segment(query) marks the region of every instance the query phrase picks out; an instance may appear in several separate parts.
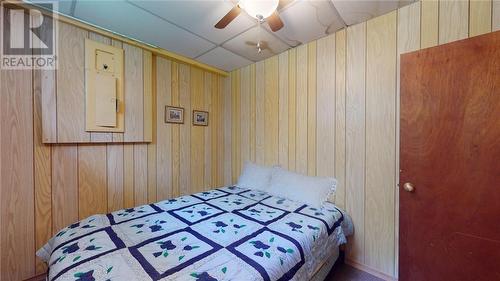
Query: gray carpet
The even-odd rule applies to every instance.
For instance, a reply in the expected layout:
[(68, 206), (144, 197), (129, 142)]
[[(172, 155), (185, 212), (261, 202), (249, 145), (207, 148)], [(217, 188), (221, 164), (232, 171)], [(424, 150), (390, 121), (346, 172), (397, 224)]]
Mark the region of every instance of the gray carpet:
[(383, 280), (368, 273), (357, 269), (347, 264), (343, 263), (337, 263), (334, 267), (327, 277), (326, 277), (325, 281), (383, 281)]

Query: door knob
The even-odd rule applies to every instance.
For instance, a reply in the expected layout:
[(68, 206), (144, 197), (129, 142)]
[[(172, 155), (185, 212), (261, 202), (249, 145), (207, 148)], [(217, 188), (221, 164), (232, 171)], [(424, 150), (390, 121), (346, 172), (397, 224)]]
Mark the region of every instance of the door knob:
[(405, 191), (409, 192), (413, 192), (415, 189), (414, 185), (412, 183), (408, 182), (404, 184), (403, 187)]

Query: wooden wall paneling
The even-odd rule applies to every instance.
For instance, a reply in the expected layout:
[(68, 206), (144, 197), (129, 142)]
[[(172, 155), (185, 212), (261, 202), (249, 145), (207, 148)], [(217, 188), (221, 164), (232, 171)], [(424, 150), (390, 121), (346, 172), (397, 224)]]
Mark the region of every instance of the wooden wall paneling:
[(192, 115), (190, 82), (191, 78), (190, 66), (183, 64), (179, 64), (179, 105), (184, 108), (184, 125), (180, 125), (180, 164), (179, 169), (180, 175), (179, 179), (180, 195), (184, 195), (192, 193), (191, 178), (191, 131)]
[(355, 223), (355, 232), (351, 239), (348, 248), (347, 255), (348, 259), (364, 264), (365, 212), (365, 102), (365, 95), (366, 45), (366, 23), (362, 23), (347, 28), (347, 44), (346, 99), (346, 210), (351, 216)]
[(78, 195), (79, 219), (83, 219), (94, 214), (103, 214), (107, 213), (108, 202), (107, 201), (107, 162), (106, 145), (78, 145)]
[(78, 183), (78, 150), (77, 146), (71, 145), (58, 145), (52, 147), (52, 206), (53, 234), (70, 224), (78, 220), (79, 216)]
[(124, 172), (123, 193), (123, 200), (124, 198), (123, 207), (126, 208), (130, 208), (136, 205), (134, 199), (135, 195), (134, 186), (135, 181), (134, 176), (135, 178), (134, 171), (135, 171), (134, 164), (134, 144), (123, 144), (124, 162), (124, 168), (123, 174)]
[[(396, 62), (397, 70), (396, 79), (397, 83), (396, 90), (396, 149), (396, 167), (395, 171), (396, 179), (396, 185), (399, 185), (399, 150), (400, 106), (400, 55), (404, 53), (414, 51), (420, 49), (421, 33), (421, 1), (413, 4), (403, 7), (398, 10), (397, 37), (397, 64)], [(395, 188), (395, 196), (394, 237), (395, 244), (394, 251), (394, 263), (395, 267), (394, 272), (394, 276), (398, 276), (398, 264), (399, 230), (399, 188)]]
[[(59, 71), (28, 71), (12, 73), (2, 72), (0, 83), (16, 91), (16, 95), (2, 95), (1, 109), (2, 155), (0, 163), (1, 179), (1, 210), (9, 208), (9, 212), (2, 212), (0, 218), (7, 231), (0, 238), (2, 254), (0, 277), (19, 281), (45, 271), (45, 266), (34, 258), (36, 249), (46, 243), (50, 236), (69, 224), (95, 213), (104, 213), (157, 200), (160, 194), (165, 198), (172, 197), (171, 187), (175, 177), (183, 180), (183, 193), (194, 192), (189, 183), (192, 175), (190, 170), (191, 148), (191, 87), (204, 89), (195, 98), (202, 100), (202, 108), (211, 112), (210, 127), (199, 127), (204, 133), (203, 155), (206, 160), (204, 164), (205, 187), (222, 181), (226, 174), (224, 158), (232, 154), (223, 149), (232, 142), (221, 136), (227, 124), (231, 125), (231, 114), (222, 114), (225, 104), (233, 99), (226, 82), (230, 80), (211, 73), (203, 72), (206, 82), (191, 86), (190, 66), (180, 65), (180, 70), (172, 74), (174, 66), (165, 59), (165, 75), (157, 79), (152, 54), (139, 48), (125, 44), (126, 54), (127, 96), (133, 101), (126, 101), (127, 110), (136, 110), (144, 120), (128, 126), (127, 133), (88, 133), (84, 131), (84, 121), (76, 117), (84, 114), (84, 63), (84, 37), (122, 48), (122, 42), (66, 24), (61, 24)], [(186, 118), (185, 131), (180, 131), (180, 125), (168, 125), (164, 124), (164, 106), (171, 103), (186, 107)], [(250, 66), (250, 87), (255, 92), (255, 66)], [(164, 99), (155, 91), (159, 88), (163, 89), (170, 100), (157, 103), (156, 98)], [(168, 134), (159, 145), (161, 128), (169, 128)], [(151, 144), (139, 144), (149, 133), (154, 137)], [(43, 145), (41, 141), (71, 143), (48, 146)], [(42, 105), (52, 105), (54, 109), (42, 114)], [(147, 104), (153, 104), (152, 118), (148, 117)], [(166, 178), (163, 192), (160, 186), (160, 175)], [(177, 175), (173, 175), (176, 155), (178, 155)], [(248, 111), (255, 115), (255, 94), (252, 107)], [(12, 258), (9, 252), (16, 245), (16, 256)], [(15, 216), (23, 216), (11, 221), (12, 214), (15, 209)], [(124, 141), (133, 142), (128, 144), (108, 143)], [(177, 141), (177, 154), (172, 151)], [(8, 187), (16, 185), (16, 193)], [(16, 203), (22, 198), (23, 205)], [(13, 79), (23, 83), (13, 83)], [(249, 143), (255, 143), (255, 137)], [(9, 232), (9, 226), (15, 231)]]
[(142, 205), (148, 203), (148, 144), (133, 144), (134, 162), (133, 164), (134, 168), (134, 205)]
[[(0, 158), (2, 155), (2, 147), (3, 145), (1, 140), (3, 139), (2, 136), (4, 129), (1, 128), (5, 127), (3, 125), (2, 119), (0, 119)], [(3, 182), (0, 178), (0, 210), (4, 209), (2, 206), (5, 204), (2, 199), (2, 193), (3, 187), (2, 189)], [(0, 257), (2, 256), (3, 252), (2, 248), (6, 248), (3, 244), (2, 235), (0, 232)], [(4, 261), (0, 258), (0, 279), (2, 274), (1, 272), (5, 272), (3, 271), (2, 270)], [(0, 213), (0, 224), (4, 223), (3, 222), (3, 213), (4, 212)], [(0, 72), (0, 86), (1, 88), (4, 83)], [(0, 159), (0, 176), (1, 178), (2, 172), (2, 162)], [(3, 108), (2, 107), (0, 103), (0, 118), (2, 117)], [(0, 100), (1, 102), (1, 98), (0, 96)]]
[(143, 141), (148, 142), (152, 142), (153, 126), (153, 110), (152, 112), (153, 104), (153, 91), (152, 87), (153, 83), (153, 77), (152, 70), (153, 72), (152, 59), (152, 53), (148, 51), (143, 51), (143, 107)]
[[(172, 178), (171, 182), (172, 186), (172, 196), (176, 197), (180, 195), (180, 186), (179, 188), (180, 181), (179, 177), (180, 177), (180, 125), (173, 125), (172, 123), (171, 128), (171, 153)], [(177, 62), (171, 62), (171, 105), (174, 106), (179, 107), (179, 70)], [(164, 110), (162, 105), (159, 105), (158, 110)], [(159, 111), (157, 116), (160, 116), (160, 114), (164, 114)], [(161, 125), (165, 121), (159, 121)], [(164, 85), (167, 87), (169, 85)]]
[(492, 31), (496, 31), (500, 30), (500, 1), (498, 0), (493, 0), (492, 5)]
[(255, 163), (263, 165), (265, 162), (265, 149), (264, 145), (265, 137), (265, 68), (264, 61), (260, 61), (255, 64), (255, 102), (255, 151)]
[(223, 98), (223, 108), (224, 122), (223, 120), (224, 132), (223, 143), (225, 148), (224, 153), (224, 160), (223, 158), (224, 166), (224, 174), (223, 172), (224, 180), (224, 185), (229, 185), (233, 184), (232, 177), (232, 139), (232, 106), (231, 108), (232, 100), (232, 75), (222, 78), (223, 80), (222, 86)]
[(241, 155), (240, 146), (241, 133), (240, 128), (241, 127), (240, 120), (241, 111), (240, 102), (240, 70), (237, 70), (232, 73), (232, 106), (231, 104), (232, 112), (232, 120), (233, 118), (232, 127), (232, 181), (236, 182), (239, 176), (240, 168), (240, 159)]
[(442, 44), (458, 40), (467, 38), (468, 36), (469, 0), (457, 0), (453, 1), (439, 1), (439, 44)]
[(296, 48), (296, 69), (297, 73), (296, 78), (296, 153), (296, 169), (297, 173), (308, 174), (308, 100), (308, 77), (307, 73), (308, 69), (308, 45), (302, 45)]
[(250, 68), (250, 130), (249, 135), (250, 139), (249, 144), (250, 142), (250, 161), (256, 162), (256, 65), (251, 63)]
[(266, 165), (274, 165), (278, 164), (279, 154), (278, 144), (279, 140), (278, 134), (279, 132), (279, 92), (278, 88), (279, 78), (278, 72), (279, 68), (277, 55), (265, 60), (265, 111), (264, 116), (265, 120), (264, 133), (265, 138), (264, 145), (264, 159)]
[(57, 143), (57, 112), (56, 105), (57, 107), (56, 96), (56, 71), (52, 70), (39, 70), (40, 74), (40, 81), (38, 82), (40, 86), (41, 96), (41, 108), (46, 108), (40, 113), (42, 118), (41, 125), (42, 134), (41, 138), (44, 143)]
[[(283, 165), (282, 158), (288, 157), (288, 168), (299, 172), (322, 175), (327, 170), (322, 151), (332, 149), (323, 147), (319, 139), (325, 139), (323, 127), (328, 128), (328, 123), (322, 115), (332, 114), (324, 109), (322, 99), (333, 98), (324, 94), (323, 89), (334, 89), (333, 100), (333, 168), (338, 184), (335, 200), (338, 206), (347, 209), (355, 222), (356, 232), (348, 248), (348, 261), (376, 272), (382, 276), (397, 276), (398, 228), (398, 190), (394, 189), (398, 183), (399, 73), (399, 54), (437, 45), (480, 33), (487, 32), (490, 20), (492, 30), (500, 29), (500, 6), (497, 1), (448, 1), (424, 0), (401, 8), (397, 11), (370, 21), (368, 35), (366, 29), (366, 23), (350, 27), (335, 34), (334, 63), (335, 86), (325, 86), (321, 84), (326, 75), (324, 56), (333, 55), (324, 50), (322, 45), (326, 38), (287, 51), (288, 67), (283, 66), (284, 53), (278, 56), (278, 160)], [(269, 137), (265, 129), (268, 118), (263, 117), (270, 106), (263, 98), (269, 90), (266, 81), (267, 72), (266, 63), (261, 61), (252, 65), (255, 69), (255, 82), (250, 78), (255, 88), (255, 116), (250, 105), (250, 124), (255, 121), (255, 135), (250, 125), (250, 155), (254, 154), (251, 141), (255, 140), (255, 160), (264, 165)], [(284, 104), (288, 102), (288, 153), (284, 152), (282, 146)], [(240, 146), (231, 150), (232, 154), (241, 152), (246, 155), (246, 140)], [(284, 86), (283, 73), (287, 67), (288, 88)], [(311, 147), (311, 133), (315, 131), (315, 147)], [(238, 88), (244, 92), (246, 82), (242, 81)], [(286, 102), (281, 91), (289, 91)], [(367, 50), (366, 35), (370, 42)], [(369, 236), (371, 231), (378, 240)], [(316, 59), (315, 63), (310, 63), (311, 57)], [(491, 20), (487, 17), (491, 9)], [(248, 116), (243, 108), (242, 115)], [(310, 102), (316, 97), (314, 105)], [(241, 126), (247, 122), (242, 119)], [(232, 159), (243, 160), (237, 156)], [(245, 102), (242, 96), (241, 105)]]
[(28, 70), (1, 70), (0, 79), (2, 86), (2, 92), (0, 96), (0, 125), (1, 131), (0, 148), (0, 159), (1, 163), (0, 177), (1, 187), (0, 192), (1, 210), (0, 219), (2, 226), (0, 237), (0, 242), (2, 250), (0, 279), (7, 280), (21, 280), (32, 276), (35, 271), (35, 258), (34, 254), (35, 244), (34, 234), (35, 230), (34, 188), (33, 147), (33, 107), (32, 84), (32, 72)]
[(143, 90), (144, 92), (143, 83), (143, 50), (137, 47), (126, 44), (123, 44), (125, 63), (125, 70), (124, 74), (125, 80), (125, 92), (125, 123), (124, 142), (135, 142), (142, 141), (144, 136), (144, 97)]
[(335, 33), (335, 105), (335, 169), (335, 177), (337, 180), (337, 185), (335, 195), (335, 204), (341, 208), (345, 209), (346, 179), (345, 181), (346, 166), (345, 168), (346, 160), (346, 78), (346, 29), (344, 29)]
[(322, 38), (317, 41), (317, 64), (316, 68), (317, 76), (316, 125), (316, 159), (317, 175), (333, 177), (335, 172), (335, 147), (336, 111), (335, 92), (336, 88), (335, 45), (335, 35), (331, 35), (326, 37)]
[(469, 9), (469, 35), (470, 37), (479, 35), (491, 32), (492, 26), (492, 0), (470, 0)]
[[(172, 104), (172, 91), (174, 84), (170, 84), (177, 81), (177, 70), (172, 74), (173, 67), (172, 64), (175, 64), (175, 69), (177, 69), (177, 64), (160, 57), (156, 57), (156, 72), (157, 76), (156, 83), (156, 118), (158, 121), (156, 131), (156, 140), (158, 144), (156, 148), (157, 192), (157, 200), (164, 200), (169, 198), (173, 194), (178, 195), (179, 190), (173, 191), (172, 188), (173, 160), (172, 159), (173, 155), (180, 153), (173, 151), (171, 142), (172, 136), (172, 130), (178, 130), (179, 126), (186, 126), (175, 124), (165, 123), (165, 107)], [(184, 114), (185, 123), (188, 114), (185, 109)], [(178, 98), (178, 90), (177, 95)]]
[[(32, 70), (33, 96), (33, 128), (34, 194), (34, 220), (35, 250), (40, 248), (49, 240), (52, 235), (52, 202), (51, 195), (52, 191), (51, 166), (51, 147), (43, 144), (43, 142), (56, 141), (57, 137), (56, 90), (55, 70)], [(35, 256), (35, 274), (40, 274), (46, 272), (47, 268), (46, 264)], [(43, 34), (47, 34), (48, 30), (42, 27), (38, 30)], [(33, 41), (34, 47), (40, 47), (37, 40)], [(48, 110), (46, 113), (41, 110), (45, 105)], [(44, 19), (51, 21), (53, 19)]]
[(438, 45), (439, 39), (439, 29), (438, 31), (439, 23), (439, 0), (422, 0), (421, 3), (421, 47), (423, 48), (432, 47)]
[[(297, 81), (296, 77), (297, 73), (296, 69), (297, 65), (297, 53), (295, 48), (288, 51), (288, 85), (289, 96), (288, 101), (289, 105), (288, 114), (289, 112), (288, 128), (288, 161), (289, 159), (288, 168), (289, 170), (294, 171), (296, 170), (296, 126), (297, 106), (296, 102), (297, 98), (296, 93), (297, 93), (296, 89)], [(284, 72), (283, 75), (287, 75)]]
[(107, 211), (111, 212), (122, 209), (124, 206), (124, 146), (120, 144), (108, 144), (106, 153), (107, 157), (107, 203), (108, 201)]
[(366, 162), (365, 195), (365, 232), (369, 235), (365, 235), (365, 264), (391, 276), (394, 274), (394, 238), (395, 232), (394, 228), (396, 176), (396, 97), (397, 11), (393, 11), (385, 15), (367, 21), (366, 73)]
[[(90, 132), (90, 141), (93, 142), (112, 142), (112, 133), (102, 132)], [(98, 42), (108, 45), (111, 45), (111, 40), (110, 38), (94, 32), (89, 32), (89, 39)]]
[(289, 133), (289, 105), (288, 101), (289, 97), (289, 79), (288, 70), (289, 66), (288, 61), (288, 52), (283, 52), (278, 56), (279, 64), (278, 78), (279, 82), (278, 89), (279, 94), (278, 131), (278, 164), (285, 169), (288, 169), (289, 160), (288, 155), (289, 149), (288, 145)]
[(317, 124), (316, 107), (316, 92), (317, 82), (316, 78), (317, 72), (316, 74), (317, 67), (316, 63), (317, 45), (317, 41), (313, 41), (308, 44), (308, 60), (307, 75), (308, 79), (307, 84), (307, 100), (308, 98), (307, 107), (307, 153), (307, 174), (311, 176), (316, 176), (316, 128)]
[[(41, 143), (57, 143), (57, 124), (56, 91), (56, 70), (34, 70), (33, 73), (34, 104), (35, 130), (41, 132), (35, 138), (35, 145), (40, 143), (39, 147), (42, 147)], [(48, 30), (45, 25), (38, 28), (38, 33), (47, 35), (52, 30)], [(35, 48), (40, 47), (40, 40), (33, 40), (33, 45)], [(45, 18), (44, 20), (52, 22), (52, 18)], [(50, 152), (48, 154), (50, 158)]]
[[(46, 73), (49, 71), (35, 70), (33, 73), (33, 124), (34, 164), (34, 187), (35, 229), (35, 248), (39, 249), (49, 240), (52, 235), (52, 201), (51, 197), (52, 191), (51, 166), (52, 162), (51, 155), (51, 146), (43, 144), (44, 138), (42, 126), (43, 122), (42, 105), (44, 101), (44, 96), (49, 95), (55, 96), (55, 81), (51, 81), (52, 86), (48, 88), (43, 84), (48, 84), (44, 81), (47, 77)], [(38, 258), (36, 260), (36, 274), (46, 273), (47, 265)], [(54, 78), (54, 71), (50, 71), (51, 73), (47, 76)], [(54, 138), (57, 136), (54, 133)]]
[[(185, 125), (191, 126), (191, 144), (190, 142), (191, 150), (190, 158), (191, 172), (191, 182), (190, 187), (193, 189), (192, 192), (199, 192), (203, 190), (204, 180), (204, 166), (205, 162), (204, 158), (205, 142), (205, 127), (201, 126), (195, 126), (190, 123)], [(191, 67), (191, 102), (192, 110), (204, 110), (204, 82), (203, 71), (199, 69)], [(192, 116), (192, 112), (190, 110), (188, 114)]]
[(219, 78), (215, 75), (205, 72), (205, 80), (209, 79), (211, 80), (210, 85), (206, 85), (207, 87), (205, 94), (205, 101), (207, 102), (209, 115), (209, 134), (204, 135), (209, 139), (204, 141), (206, 145), (209, 141), (210, 143), (209, 147), (207, 144), (205, 151), (205, 161), (210, 157), (210, 170), (205, 166), (205, 189), (208, 189), (221, 186), (219, 182), (219, 149), (218, 151), (220, 120), (220, 104), (218, 92), (219, 92)]
[(226, 149), (224, 145), (224, 121), (226, 117), (223, 113), (224, 111), (224, 105), (223, 98), (224, 100), (223, 92), (224, 82), (224, 78), (216, 75), (217, 79), (217, 84), (212, 86), (216, 89), (213, 90), (217, 92), (217, 97), (218, 117), (217, 142), (216, 141), (217, 148), (217, 186), (224, 186), (224, 168), (225, 162), (224, 164), (225, 151)]
[[(421, 5), (424, 3), (418, 2), (401, 8), (397, 11), (398, 15), (397, 16), (398, 20), (397, 27), (397, 53), (396, 57), (397, 59), (398, 73), (397, 77), (399, 77), (399, 64), (400, 54), (414, 51), (419, 50), (420, 46), (421, 38), (420, 36), (421, 32), (421, 27), (420, 23), (421, 15)], [(398, 86), (399, 84), (399, 78), (398, 80)]]
[(217, 115), (212, 107), (212, 83), (214, 83), (212, 79), (212, 74), (204, 71), (202, 74), (203, 76), (203, 98), (204, 102), (202, 108), (202, 110), (209, 112), (208, 127), (203, 127), (204, 139), (204, 156), (203, 167), (204, 171), (203, 176), (203, 186), (202, 190), (207, 190), (212, 186), (212, 154), (216, 152), (216, 151), (212, 145), (212, 130), (215, 126), (215, 123), (211, 119)]
[[(156, 158), (156, 148), (157, 144), (156, 135), (156, 123), (162, 119), (157, 120), (156, 93), (156, 57), (150, 56), (145, 53), (144, 62), (145, 71), (144, 75), (145, 107), (145, 116), (151, 116), (149, 121), (145, 117), (145, 137), (148, 136), (148, 122), (150, 122), (151, 133), (150, 131), (151, 142), (147, 144), (147, 157), (148, 161), (147, 165), (148, 179), (148, 185), (147, 190), (149, 203), (156, 202), (157, 200), (157, 181)], [(150, 92), (150, 104), (149, 108), (152, 112), (148, 113), (148, 107), (145, 105), (149, 103), (146, 92)], [(150, 59), (150, 73), (151, 77), (148, 78), (146, 67)]]
[(241, 157), (240, 161), (241, 168), (246, 161), (250, 161), (250, 104), (250, 89), (251, 79), (250, 66), (245, 67), (241, 68), (240, 94), (241, 112), (240, 120), (241, 122), (241, 129), (240, 133), (241, 139)]
[(224, 168), (225, 162), (224, 164), (225, 151), (226, 149), (224, 145), (224, 132), (225, 134), (224, 125), (224, 121), (226, 117), (224, 114), (224, 89), (223, 91), (224, 85), (224, 77), (217, 76), (217, 89), (219, 114), (219, 118), (217, 138), (218, 138), (217, 144), (218, 150), (218, 186), (222, 186), (225, 185), (224, 178)]
[(58, 137), (57, 141), (61, 143), (76, 142), (90, 142), (90, 134), (85, 131), (85, 118), (84, 65), (84, 41), (87, 36), (87, 31), (78, 28), (64, 23), (59, 23), (58, 40), (59, 40), (58, 51), (57, 90), (57, 129)]
[[(0, 224), (4, 223), (3, 222), (3, 214), (2, 210), (4, 210), (4, 204), (5, 204), (2, 199), (3, 182), (1, 177), (2, 175), (2, 170), (3, 172), (2, 166), (6, 164), (2, 164), (3, 161), (0, 160)], [(3, 117), (2, 112), (4, 111), (2, 107), (3, 101), (1, 105), (0, 103), (0, 158), (2, 155), (2, 146), (3, 148), (2, 139), (3, 131), (6, 130), (2, 128), (4, 128), (3, 121), (2, 123)], [(1, 250), (7, 246), (3, 245), (3, 240), (1, 232), (0, 234), (0, 257), (3, 256), (3, 250)], [(2, 278), (2, 272), (6, 270), (2, 271), (4, 261), (1, 257), (0, 259), (0, 278)], [(1, 88), (4, 84), (5, 85), (2, 78), (1, 73), (0, 74), (0, 86)], [(1, 98), (0, 96), (0, 100), (1, 102)]]
[[(124, 140), (124, 133), (112, 133), (112, 141), (115, 142), (123, 142)], [(115, 40), (113, 39), (111, 43), (112, 46), (119, 48), (123, 48), (123, 44), (121, 41)], [(124, 112), (125, 110), (125, 103), (123, 102), (118, 105), (120, 111)], [(118, 122), (122, 122), (119, 118), (118, 121)]]

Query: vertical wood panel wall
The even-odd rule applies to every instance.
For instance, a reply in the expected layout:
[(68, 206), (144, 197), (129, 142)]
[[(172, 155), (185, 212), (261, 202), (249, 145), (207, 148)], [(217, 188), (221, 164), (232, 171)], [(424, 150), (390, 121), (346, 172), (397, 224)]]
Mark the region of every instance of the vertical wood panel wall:
[(335, 200), (337, 204), (348, 212), (354, 220), (355, 234), (349, 239), (348, 258), (350, 263), (387, 277), (397, 277), (398, 227), (399, 112), (399, 54), (454, 41), (500, 29), (500, 1), (480, 0), (461, 0), (453, 1), (423, 0), (387, 14), (347, 28), (327, 37), (306, 44), (265, 60), (232, 72), (231, 76), (232, 108), (224, 110), (232, 113), (232, 123), (225, 127), (231, 135), (232, 159), (231, 172), (233, 183), (237, 178), (245, 161), (251, 160), (261, 164), (275, 164), (304, 174), (336, 177), (339, 183)]
[[(339, 31), (333, 35), (288, 51), (266, 61), (259, 62), (236, 71), (226, 78), (178, 62), (152, 56), (146, 52), (136, 58), (136, 67), (142, 67), (138, 90), (152, 92), (153, 114), (152, 131), (153, 141), (149, 144), (43, 145), (42, 140), (58, 138), (57, 129), (62, 142), (66, 138), (79, 138), (83, 141), (123, 141), (124, 134), (85, 134), (65, 129), (69, 124), (57, 117), (66, 114), (70, 116), (82, 109), (75, 103), (75, 111), (41, 115), (42, 104), (55, 104), (55, 88), (70, 95), (81, 95), (83, 87), (82, 66), (70, 66), (64, 73), (47, 71), (1, 71), (0, 80), (0, 215), (0, 280), (21, 280), (43, 272), (46, 267), (33, 255), (58, 229), (95, 211), (109, 211), (197, 191), (207, 187), (235, 182), (246, 158), (263, 164), (278, 163), (290, 169), (308, 174), (333, 175), (339, 180), (336, 203), (352, 214), (357, 230), (347, 257), (350, 262), (390, 276), (397, 276), (397, 184), (398, 152), (399, 54), (493, 31), (500, 30), (500, 0), (447, 1), (424, 0), (368, 22)], [(63, 63), (77, 53), (82, 55), (81, 46), (70, 39), (77, 34), (120, 47), (128, 48), (125, 43), (66, 25), (62, 31), (70, 37), (62, 43), (74, 45), (59, 56)], [(185, 125), (173, 125), (163, 123), (165, 104), (185, 107)], [(191, 109), (208, 109), (210, 113), (209, 127), (197, 128), (191, 126)], [(368, 61), (353, 65), (353, 52), (360, 52)], [(55, 127), (42, 129), (42, 119), (58, 120)], [(375, 166), (378, 161), (388, 164), (382, 167)], [(372, 64), (381, 65), (376, 73)], [(361, 134), (362, 139), (354, 139), (354, 134)], [(147, 84), (148, 78), (152, 80), (151, 89)], [(353, 106), (361, 101), (362, 107)]]
[[(184, 194), (188, 194), (223, 185), (226, 165), (224, 159), (231, 155), (225, 148), (231, 146), (224, 137), (225, 128), (231, 121), (224, 113), (224, 108), (231, 108), (226, 103), (231, 101), (230, 92), (226, 87), (229, 79), (199, 68), (153, 55), (148, 51), (60, 22), (60, 68), (56, 71), (1, 71), (0, 120), (1, 143), (0, 158), (0, 224), (2, 228), (0, 235), (0, 280), (23, 280), (46, 271), (45, 265), (35, 257), (35, 251), (46, 243), (50, 237), (62, 228), (73, 222), (93, 214), (110, 212), (119, 209), (161, 200)], [(88, 36), (101, 42), (125, 48), (126, 91), (149, 92), (151, 98), (138, 101), (126, 100), (136, 112), (130, 119), (125, 133), (82, 133), (84, 124), (70, 117), (83, 114), (83, 105), (77, 101), (84, 94), (83, 47), (83, 38)], [(185, 108), (185, 124), (164, 124), (165, 105), (181, 106)], [(57, 102), (67, 104), (72, 108), (61, 107), (57, 114), (59, 118), (49, 115), (42, 116), (42, 103), (56, 102), (55, 90), (59, 91)], [(209, 111), (209, 127), (191, 126), (192, 109)], [(43, 145), (43, 132), (48, 132), (44, 139), (59, 137), (59, 141), (74, 140), (101, 142), (96, 144), (67, 144)], [(57, 120), (57, 127), (42, 132), (42, 120), (43, 117)], [(132, 143), (136, 141), (143, 141), (143, 134), (153, 135), (152, 143)], [(148, 103), (152, 104), (153, 112), (143, 112)], [(152, 122), (141, 122), (149, 116), (154, 116)], [(116, 143), (124, 140), (133, 142), (126, 144)], [(142, 126), (149, 123), (152, 127)]]

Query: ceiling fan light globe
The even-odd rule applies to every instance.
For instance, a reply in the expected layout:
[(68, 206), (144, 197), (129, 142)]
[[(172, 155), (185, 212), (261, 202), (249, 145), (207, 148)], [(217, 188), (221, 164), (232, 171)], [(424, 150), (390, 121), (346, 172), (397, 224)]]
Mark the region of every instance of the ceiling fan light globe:
[(280, 0), (240, 0), (239, 4), (241, 8), (242, 8), (251, 16), (257, 19), (266, 18), (272, 15), (277, 8)]

